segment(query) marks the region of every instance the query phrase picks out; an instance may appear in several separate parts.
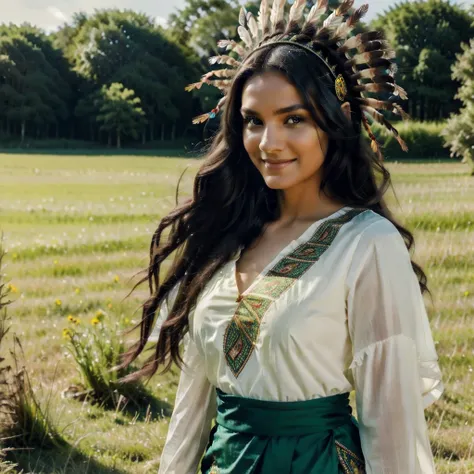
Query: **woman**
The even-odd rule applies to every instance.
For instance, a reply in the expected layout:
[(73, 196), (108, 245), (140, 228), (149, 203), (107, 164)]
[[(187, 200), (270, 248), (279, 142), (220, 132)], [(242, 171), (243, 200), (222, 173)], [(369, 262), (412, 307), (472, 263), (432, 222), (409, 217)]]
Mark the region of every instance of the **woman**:
[[(192, 88), (208, 82), (227, 92), (215, 110), (196, 119), (197, 123), (213, 117), (225, 106), (220, 129), (195, 180), (193, 199), (170, 212), (161, 222), (153, 238), (149, 276), (151, 296), (144, 306), (140, 341), (128, 352), (125, 365), (137, 358), (148, 340), (157, 340), (156, 352), (134, 377), (153, 374), (162, 365), (184, 362), (159, 474), (222, 473), (250, 474), (435, 473), (423, 409), (440, 396), (443, 389), (435, 350), (422, 296), (427, 287), (424, 271), (410, 260), (412, 234), (395, 221), (382, 198), (391, 180), (365, 116), (375, 117), (402, 139), (374, 107), (402, 111), (394, 102), (368, 98), (367, 92), (405, 95), (393, 79), (392, 53), (377, 32), (346, 38), (368, 7), (352, 10), (352, 2), (344, 2), (327, 18), (325, 1), (320, 1), (303, 20), (304, 1), (295, 1), (288, 22), (283, 21), (284, 1), (276, 0), (271, 13), (263, 0), (258, 22), (243, 10), (239, 31), (245, 46), (225, 41), (243, 60), (223, 56), (211, 61), (229, 64), (233, 69), (211, 72)], [(159, 280), (160, 265), (174, 250), (178, 251), (164, 283)], [(355, 389), (358, 422), (351, 414), (347, 393)], [(366, 145), (361, 130), (365, 127), (372, 141), (372, 151)], [(166, 228), (171, 228), (166, 244), (159, 241)], [(184, 355), (181, 359), (178, 346), (185, 337)], [(152, 335), (154, 316), (159, 310), (159, 318)]]

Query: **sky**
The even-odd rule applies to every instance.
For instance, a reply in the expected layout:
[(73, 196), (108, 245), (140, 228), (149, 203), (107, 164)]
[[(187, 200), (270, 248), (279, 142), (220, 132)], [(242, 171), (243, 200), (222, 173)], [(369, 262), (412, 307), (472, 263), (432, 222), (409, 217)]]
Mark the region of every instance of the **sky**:
[[(28, 22), (49, 30), (53, 30), (63, 23), (69, 20), (74, 12), (81, 11), (92, 12), (96, 9), (109, 8), (131, 9), (145, 13), (155, 18), (158, 23), (164, 23), (169, 14), (184, 6), (186, 0), (0, 0), (0, 5), (3, 4), (0, 22), (11, 22), (19, 24), (23, 22)], [(394, 0), (365, 0), (369, 5), (368, 20), (383, 12), (396, 3)], [(474, 4), (474, 0), (463, 0), (464, 5)], [(364, 0), (356, 0), (356, 6), (361, 5)]]

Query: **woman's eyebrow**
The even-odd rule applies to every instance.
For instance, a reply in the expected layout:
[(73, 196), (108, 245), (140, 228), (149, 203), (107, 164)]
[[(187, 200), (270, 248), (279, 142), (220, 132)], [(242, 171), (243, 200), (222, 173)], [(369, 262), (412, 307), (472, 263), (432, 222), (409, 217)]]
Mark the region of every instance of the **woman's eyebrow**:
[[(298, 110), (308, 110), (307, 107), (301, 104), (295, 104), (290, 106), (278, 109), (274, 111), (274, 115), (279, 115), (284, 114)], [(254, 110), (243, 107), (241, 109), (241, 113), (251, 114), (255, 115), (259, 115), (258, 112), (254, 111)]]

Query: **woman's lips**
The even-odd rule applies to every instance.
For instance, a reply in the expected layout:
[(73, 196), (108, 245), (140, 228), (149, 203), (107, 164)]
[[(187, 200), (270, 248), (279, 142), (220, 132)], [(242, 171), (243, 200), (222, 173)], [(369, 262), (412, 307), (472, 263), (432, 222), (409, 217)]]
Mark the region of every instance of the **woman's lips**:
[(270, 169), (281, 169), (286, 167), (292, 163), (296, 161), (296, 159), (291, 159), (293, 160), (283, 161), (273, 161), (261, 160), (264, 161), (265, 168)]

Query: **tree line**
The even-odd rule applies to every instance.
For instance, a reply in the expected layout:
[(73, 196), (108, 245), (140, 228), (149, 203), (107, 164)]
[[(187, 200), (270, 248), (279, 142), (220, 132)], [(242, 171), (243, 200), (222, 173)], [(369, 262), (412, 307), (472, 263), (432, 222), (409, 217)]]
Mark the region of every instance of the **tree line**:
[[(135, 145), (182, 138), (200, 133), (191, 123), (192, 117), (212, 108), (216, 101), (218, 92), (207, 86), (192, 94), (185, 92), (185, 85), (196, 80), (208, 68), (206, 58), (216, 53), (217, 40), (224, 38), (236, 38), (236, 20), (241, 5), (238, 0), (187, 0), (184, 8), (171, 15), (166, 27), (160, 26), (149, 16), (129, 10), (97, 10), (94, 14), (77, 13), (70, 22), (49, 34), (34, 25), (0, 25), (0, 141), (13, 140), (23, 143), (29, 139), (74, 139), (120, 146), (125, 142)], [(413, 118), (421, 120), (440, 120), (458, 111), (463, 106), (457, 95), (460, 79), (451, 77), (456, 57), (474, 36), (474, 12), (444, 1), (428, 0), (396, 4), (376, 19), (371, 26), (383, 29), (388, 39), (396, 46), (398, 61), (398, 81), (408, 92), (410, 99), (404, 106)], [(259, 1), (250, 0), (245, 7), (256, 13)]]

